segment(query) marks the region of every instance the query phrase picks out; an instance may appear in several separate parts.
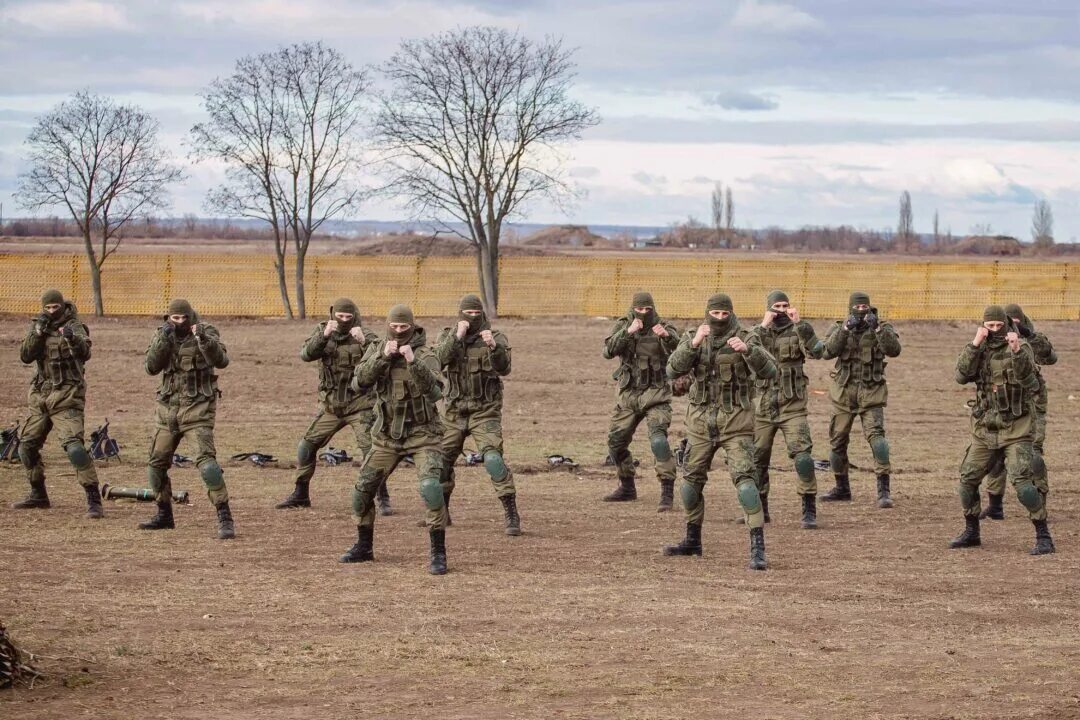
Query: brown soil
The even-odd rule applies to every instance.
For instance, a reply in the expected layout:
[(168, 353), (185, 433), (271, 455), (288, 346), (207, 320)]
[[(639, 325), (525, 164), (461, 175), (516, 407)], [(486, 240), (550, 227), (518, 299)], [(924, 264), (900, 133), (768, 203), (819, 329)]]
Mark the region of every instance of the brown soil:
[[(532, 718), (1080, 718), (1080, 623), (1077, 461), (1068, 440), (1080, 414), (1080, 379), (1068, 370), (1080, 349), (1080, 327), (1046, 322), (1064, 364), (1045, 369), (1051, 391), (1048, 455), (1053, 490), (1051, 516), (1058, 555), (1030, 558), (1032, 530), (1012, 496), (1006, 502), (1007, 521), (985, 523), (983, 548), (950, 552), (945, 544), (961, 527), (955, 476), (966, 445), (965, 390), (952, 381), (955, 355), (974, 330), (966, 325), (897, 323), (906, 348), (890, 366), (891, 404), (887, 415), (895, 467), (895, 509), (877, 510), (868, 471), (854, 472), (855, 502), (821, 507), (819, 531), (800, 531), (791, 471), (774, 472), (773, 522), (767, 529), (769, 572), (748, 572), (746, 529), (732, 522), (738, 506), (719, 460), (709, 487), (704, 559), (664, 559), (659, 548), (683, 535), (682, 512), (660, 514), (644, 436), (633, 447), (643, 462), (638, 503), (600, 503), (616, 481), (602, 464), (613, 386), (599, 349), (608, 321), (554, 320), (500, 322), (514, 343), (515, 369), (507, 388), (507, 456), (518, 475), (524, 537), (503, 536), (500, 510), (481, 468), (460, 468), (448, 541), (451, 574), (437, 579), (426, 574), (427, 533), (414, 525), (422, 510), (412, 469), (400, 469), (389, 481), (398, 515), (377, 521), (375, 563), (344, 567), (335, 560), (355, 539), (348, 506), (355, 467), (319, 468), (312, 510), (282, 512), (272, 508), (293, 484), (288, 462), (314, 409), (315, 369), (296, 358), (309, 323), (219, 320), (234, 363), (224, 371), (217, 438), (220, 457), (258, 449), (283, 459), (276, 469), (226, 462), (239, 537), (230, 543), (212, 539), (214, 520), (194, 468), (174, 470), (174, 485), (192, 491), (193, 505), (178, 508), (177, 531), (145, 534), (134, 527), (153, 507), (109, 502), (104, 521), (84, 520), (82, 495), (57, 445), (47, 445), (51, 511), (12, 511), (26, 489), (19, 467), (0, 468), (0, 619), (49, 677), (34, 688), (0, 692), (0, 718), (353, 718), (357, 717)], [(110, 418), (125, 461), (100, 467), (103, 482), (141, 487), (155, 384), (140, 368), (153, 320), (92, 320), (95, 356), (91, 362), (88, 425)], [(0, 421), (21, 417), (29, 373), (16, 359), (24, 319), (0, 318)], [(815, 392), (810, 403), (817, 458), (827, 456), (827, 398)], [(548, 453), (568, 454), (583, 465), (578, 471), (546, 470)], [(809, 368), (814, 391), (826, 387), (828, 363)], [(871, 465), (865, 443), (855, 442), (851, 458), (861, 469)], [(347, 431), (338, 443), (353, 450)]]

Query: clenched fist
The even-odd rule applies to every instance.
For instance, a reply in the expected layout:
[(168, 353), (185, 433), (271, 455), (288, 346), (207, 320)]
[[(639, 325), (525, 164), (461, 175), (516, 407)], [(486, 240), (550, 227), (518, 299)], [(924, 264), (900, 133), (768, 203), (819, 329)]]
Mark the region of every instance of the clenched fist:
[(398, 353), (398, 342), (394, 340), (388, 340), (384, 348), (384, 356), (391, 357)]
[(787, 313), (793, 323), (800, 323), (801, 317), (796, 308), (789, 308)]
[(767, 328), (771, 326), (774, 320), (778, 313), (768, 310), (764, 315), (761, 324), (762, 327)]
[(490, 348), (494, 348), (496, 345), (493, 335), (492, 331), (488, 330), (483, 330), (480, 332), (480, 336), (483, 342)]
[(402, 356), (408, 363), (412, 363), (414, 359), (414, 353), (411, 345), (406, 344), (406, 345), (400, 347), (399, 351)]
[(457, 324), (456, 335), (457, 338), (460, 339), (464, 338), (467, 333), (470, 326), (470, 322), (463, 320), (459, 320)]
[(1015, 354), (1020, 351), (1020, 340), (1019, 335), (1015, 332), (1009, 332), (1005, 337), (1011, 352)]
[(727, 344), (731, 349), (738, 353), (745, 353), (749, 350), (747, 344), (737, 336), (733, 336), (728, 339)]
[(653, 333), (659, 337), (668, 337), (669, 335), (668, 331), (659, 323), (656, 323), (651, 329)]
[(349, 335), (355, 339), (363, 343), (365, 338), (364, 339), (363, 329), (360, 327), (354, 327), (349, 331)]
[(627, 332), (630, 336), (638, 332), (644, 328), (643, 323), (640, 319), (636, 318), (628, 325)]
[(708, 323), (703, 323), (698, 328), (692, 341), (692, 346), (696, 348), (699, 347), (704, 340), (710, 333), (710, 327)]
[(984, 326), (980, 325), (972, 342), (972, 343), (976, 348), (982, 345), (989, 335), (989, 330)]
[(324, 329), (324, 337), (328, 337), (339, 329), (339, 324), (337, 320), (329, 320)]

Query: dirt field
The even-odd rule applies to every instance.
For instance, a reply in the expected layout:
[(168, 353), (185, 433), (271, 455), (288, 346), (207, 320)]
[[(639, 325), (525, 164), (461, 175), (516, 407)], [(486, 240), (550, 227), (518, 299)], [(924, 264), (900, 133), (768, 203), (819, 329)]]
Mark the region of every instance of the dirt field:
[[(220, 457), (257, 449), (282, 458), (280, 469), (225, 462), (239, 537), (230, 543), (212, 539), (214, 517), (194, 469), (174, 470), (174, 486), (192, 491), (193, 505), (179, 508), (175, 532), (145, 533), (134, 528), (153, 506), (107, 502), (104, 521), (84, 520), (82, 495), (58, 447), (46, 446), (53, 510), (14, 512), (9, 503), (26, 495), (21, 469), (0, 468), (0, 618), (48, 676), (31, 690), (0, 691), (0, 718), (420, 718), (1080, 718), (1079, 462), (1070, 451), (1080, 406), (1080, 379), (1073, 371), (1080, 347), (1080, 325), (1044, 322), (1063, 362), (1045, 371), (1052, 391), (1047, 461), (1051, 471), (1051, 525), (1059, 553), (1032, 559), (1032, 528), (1010, 494), (1005, 521), (985, 524), (983, 549), (949, 552), (945, 544), (962, 527), (955, 478), (966, 443), (966, 391), (952, 381), (955, 356), (975, 326), (900, 322), (904, 351), (889, 367), (891, 402), (887, 417), (895, 467), (895, 510), (877, 510), (869, 471), (854, 471), (855, 502), (821, 507), (819, 531), (800, 531), (791, 470), (773, 473), (773, 523), (767, 527), (768, 573), (747, 571), (747, 530), (733, 523), (738, 504), (719, 460), (709, 487), (704, 559), (663, 558), (659, 549), (683, 533), (682, 512), (656, 514), (657, 485), (643, 456), (641, 501), (624, 505), (599, 502), (616, 480), (602, 464), (613, 386), (599, 347), (610, 322), (574, 319), (504, 322), (514, 347), (515, 369), (507, 387), (507, 457), (517, 472), (524, 536), (504, 537), (499, 506), (481, 469), (461, 469), (448, 545), (451, 574), (437, 579), (426, 573), (427, 540), (413, 471), (401, 470), (389, 481), (397, 514), (376, 523), (376, 563), (343, 567), (335, 560), (355, 539), (348, 500), (356, 468), (320, 468), (313, 483), (313, 509), (283, 512), (272, 507), (291, 488), (293, 452), (315, 406), (316, 370), (296, 357), (311, 323), (217, 320), (234, 361), (223, 374), (217, 438)], [(90, 365), (89, 425), (109, 417), (125, 461), (100, 468), (103, 482), (142, 486), (155, 380), (142, 373), (142, 355), (155, 324), (152, 320), (91, 321), (95, 356)], [(25, 320), (0, 318), (0, 422), (20, 418), (30, 373), (16, 358)], [(827, 457), (827, 398), (815, 393), (811, 411), (817, 458)], [(566, 453), (583, 464), (578, 473), (544, 468), (548, 453)], [(824, 390), (830, 362), (810, 367), (813, 390)], [(863, 469), (871, 465), (866, 444), (855, 442), (851, 460)], [(674, 436), (681, 437), (683, 404), (677, 404)], [(638, 437), (635, 454), (647, 453), (645, 437)]]

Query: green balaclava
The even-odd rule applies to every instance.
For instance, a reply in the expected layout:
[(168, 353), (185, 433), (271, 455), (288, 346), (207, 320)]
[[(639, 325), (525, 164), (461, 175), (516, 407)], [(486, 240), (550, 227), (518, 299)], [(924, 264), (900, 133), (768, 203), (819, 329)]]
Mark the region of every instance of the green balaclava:
[(165, 319), (168, 321), (170, 315), (186, 315), (186, 320), (182, 323), (175, 326), (176, 334), (180, 337), (186, 336), (190, 331), (195, 313), (190, 303), (185, 299), (178, 298), (173, 300), (169, 305)]
[[(476, 294), (467, 294), (460, 299), (459, 304), (459, 319), (469, 323), (469, 328), (466, 334), (467, 337), (472, 337), (478, 335), (482, 330), (491, 329), (484, 311), (482, 300)], [(466, 310), (479, 310), (481, 314), (477, 316), (470, 316), (465, 313)]]
[(400, 343), (406, 343), (411, 340), (415, 330), (415, 320), (412, 310), (407, 306), (403, 304), (399, 304), (394, 306), (389, 310), (387, 318), (387, 323), (405, 323), (411, 326), (408, 330), (398, 333), (394, 332), (388, 328), (387, 333), (388, 339), (396, 341)]
[(995, 321), (1005, 323), (1005, 324), (999, 331), (989, 332), (987, 344), (991, 347), (1000, 347), (1005, 343), (1009, 320), (1005, 311), (1000, 305), (988, 306), (984, 311), (983, 316), (983, 322)]
[(852, 291), (849, 297), (849, 311), (861, 318), (864, 318), (869, 312), (869, 310), (861, 310), (857, 311), (854, 309), (856, 305), (864, 304), (868, 306), (870, 305), (870, 298), (868, 294), (862, 291)]
[[(705, 318), (710, 327), (712, 335), (718, 337), (727, 334), (735, 322), (737, 322), (734, 314), (732, 301), (728, 295), (722, 293), (718, 293), (711, 296), (707, 303)], [(730, 314), (727, 319), (721, 320), (710, 315), (709, 312), (715, 310), (727, 310)]]
[[(64, 310), (65, 301), (61, 292), (55, 289), (48, 289), (42, 294), (41, 301), (43, 312), (46, 315), (52, 320), (56, 320), (63, 314)], [(51, 304), (57, 304), (61, 306), (55, 312), (49, 313), (44, 311), (44, 307)]]
[[(630, 311), (632, 317), (640, 320), (645, 328), (650, 328), (657, 324), (659, 319), (655, 308), (655, 304), (651, 293), (643, 291), (639, 291), (634, 294), (631, 304)], [(639, 313), (634, 309), (639, 307), (649, 307), (648, 313)]]
[[(330, 318), (338, 322), (339, 333), (348, 333), (353, 327), (357, 327), (361, 325), (359, 310), (357, 306), (351, 299), (342, 297), (333, 301), (330, 310)], [(348, 313), (353, 316), (352, 320), (345, 322), (341, 321), (336, 318), (336, 313)]]
[(1034, 331), (1034, 325), (1024, 312), (1021, 306), (1014, 303), (1005, 305), (1004, 309), (1006, 314), (1012, 321), (1018, 332), (1026, 337), (1031, 335)]
[[(778, 302), (790, 302), (788, 296), (781, 290), (776, 289), (768, 294), (766, 304), (766, 310), (773, 311), (773, 305)], [(786, 327), (792, 322), (787, 313), (776, 313), (773, 319), (773, 325), (779, 329)]]

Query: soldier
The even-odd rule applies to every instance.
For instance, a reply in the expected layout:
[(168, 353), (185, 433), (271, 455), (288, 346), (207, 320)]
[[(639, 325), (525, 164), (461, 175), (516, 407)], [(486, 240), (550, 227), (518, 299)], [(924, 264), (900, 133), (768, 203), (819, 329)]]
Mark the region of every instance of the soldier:
[(88, 327), (79, 319), (75, 303), (65, 300), (59, 290), (51, 289), (44, 292), (41, 299), (42, 311), (33, 321), (20, 347), (20, 359), (25, 364), (37, 364), (28, 398), (29, 417), (22, 428), (19, 447), (19, 457), (26, 470), (30, 491), (27, 498), (12, 505), (14, 509), (49, 508), (50, 502), (46, 491), (44, 467), (39, 452), (50, 431), (55, 428), (61, 445), (75, 470), (77, 480), (84, 489), (87, 501), (87, 516), (95, 520), (103, 517), (100, 490), (95, 465), (84, 445), (84, 416), (86, 389), (84, 365), (91, 357), (91, 344)]
[(471, 294), (463, 296), (459, 303), (459, 319), (455, 327), (443, 329), (433, 350), (449, 383), (443, 418), (443, 463), (441, 486), (449, 525), (449, 501), (455, 486), (454, 464), (463, 447), (466, 436), (472, 435), (504, 511), (505, 533), (514, 537), (521, 534), (513, 475), (503, 460), (502, 413), (502, 378), (511, 372), (511, 350), (507, 337), (500, 331), (491, 329), (479, 297)]
[(430, 543), (430, 573), (440, 575), (447, 573), (445, 538), (445, 504), (440, 483), (443, 461), (441, 448), (442, 428), (436, 405), (442, 394), (438, 359), (426, 345), (425, 329), (416, 325), (412, 311), (404, 304), (390, 308), (387, 319), (388, 331), (384, 342), (370, 344), (354, 374), (354, 387), (373, 387), (376, 394), (376, 418), (372, 428), (372, 450), (365, 460), (354, 488), (352, 506), (358, 530), (358, 540), (339, 560), (344, 563), (373, 561), (374, 498), (376, 491), (406, 455), (413, 455), (418, 474), (420, 494), (426, 504)]
[(672, 508), (676, 464), (668, 441), (668, 431), (671, 421), (671, 386), (664, 372), (669, 357), (678, 344), (677, 328), (659, 318), (651, 293), (638, 291), (633, 297), (630, 310), (626, 316), (619, 319), (605, 342), (604, 355), (606, 359), (618, 358), (621, 364), (612, 377), (618, 381), (619, 396), (612, 414), (608, 438), (609, 456), (617, 467), (619, 486), (603, 501), (631, 501), (637, 499), (634, 460), (629, 449), (635, 430), (643, 419), (647, 424), (650, 446), (655, 459), (656, 472), (661, 489), (658, 513)]
[[(1039, 386), (1034, 398), (1033, 437), (1033, 481), (1045, 498), (1049, 491), (1047, 473), (1044, 458), (1044, 447), (1046, 428), (1046, 416), (1048, 401), (1047, 387), (1041, 372), (1041, 366), (1055, 364), (1057, 360), (1056, 352), (1046, 335), (1035, 330), (1034, 324), (1017, 304), (1007, 304), (1005, 311), (1017, 333), (1028, 342), (1033, 352), (1036, 364), (1035, 370)], [(995, 462), (987, 478), (987, 492), (988, 506), (980, 515), (980, 519), (1004, 520), (1003, 501), (1007, 474), (1003, 462)]]
[(214, 434), (217, 400), (220, 396), (214, 371), (229, 366), (229, 356), (216, 328), (203, 321), (187, 300), (175, 299), (169, 305), (163, 324), (154, 335), (146, 351), (145, 368), (149, 375), (162, 374), (155, 417), (155, 430), (151, 442), (148, 467), (149, 484), (155, 493), (157, 512), (151, 519), (140, 524), (139, 528), (147, 530), (171, 529), (175, 527), (172, 509), (172, 490), (168, 471), (179, 443), (186, 437), (193, 438), (196, 448), (195, 461), (218, 519), (217, 537), (224, 540), (235, 537), (234, 523), (229, 506), (229, 497), (221, 467), (217, 461)]
[(877, 486), (877, 505), (882, 508), (891, 508), (889, 444), (885, 436), (884, 415), (888, 393), (885, 376), (886, 358), (896, 357), (902, 352), (899, 337), (891, 325), (880, 320), (876, 309), (870, 305), (870, 298), (865, 292), (853, 291), (849, 298), (849, 317), (844, 321), (837, 321), (825, 337), (824, 359), (837, 358), (830, 393), (833, 409), (830, 425), (830, 462), (836, 481), (835, 487), (820, 497), (824, 501), (850, 501), (849, 466), (847, 450), (854, 420), (858, 416), (874, 457)]
[(761, 323), (752, 331), (762, 345), (776, 360), (779, 371), (773, 378), (760, 378), (756, 381), (757, 391), (754, 434), (760, 493), (765, 523), (770, 521), (768, 500), (770, 487), (769, 472), (774, 439), (778, 430), (783, 432), (789, 455), (793, 460), (798, 479), (797, 492), (802, 499), (802, 513), (801, 526), (805, 529), (816, 529), (816, 498), (817, 488), (810, 431), (807, 419), (807, 392), (808, 380), (803, 368), (806, 357), (817, 359), (824, 353), (824, 346), (809, 322), (800, 319), (798, 311), (790, 306), (788, 297), (783, 291), (774, 290), (767, 297), (765, 314)]
[[(329, 319), (319, 323), (301, 349), (300, 356), (304, 362), (320, 362), (319, 386), (320, 406), (319, 411), (299, 444), (297, 456), (298, 471), (293, 492), (275, 507), (280, 508), (310, 507), (309, 484), (315, 472), (318, 451), (327, 445), (336, 433), (348, 425), (352, 428), (363, 460), (371, 450), (370, 428), (374, 420), (375, 395), (370, 388), (353, 389), (352, 382), (354, 370), (359, 364), (368, 345), (378, 341), (377, 334), (362, 327), (359, 311), (352, 299), (338, 298), (330, 307)], [(379, 486), (377, 497), (380, 515), (393, 514), (385, 482)]]
[(687, 332), (668, 360), (667, 375), (673, 379), (692, 372), (686, 427), (689, 444), (680, 491), (687, 518), (686, 538), (677, 544), (664, 547), (664, 555), (702, 555), (701, 532), (705, 507), (703, 492), (712, 460), (718, 449), (723, 449), (739, 502), (745, 514), (744, 521), (750, 529), (750, 569), (761, 570), (767, 569), (761, 499), (756, 483), (752, 389), (754, 381), (777, 377), (777, 364), (771, 355), (763, 349), (757, 336), (740, 328), (730, 298), (724, 294), (715, 294), (708, 300), (705, 321), (693, 334)]
[(986, 308), (974, 340), (961, 351), (956, 367), (956, 379), (959, 384), (976, 383), (976, 398), (971, 402), (971, 441), (961, 467), (959, 492), (965, 518), (965, 530), (950, 543), (951, 548), (981, 546), (979, 518), (980, 514), (979, 484), (996, 459), (1003, 458), (1009, 482), (1013, 485), (1020, 503), (1027, 509), (1035, 529), (1036, 542), (1031, 555), (1054, 553), (1055, 549), (1046, 520), (1045, 494), (1033, 480), (1034, 449), (1033, 440), (1037, 413), (1033, 405), (1040, 386), (1034, 353), (1028, 341), (1008, 329), (1006, 311), (997, 305)]

